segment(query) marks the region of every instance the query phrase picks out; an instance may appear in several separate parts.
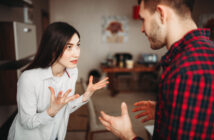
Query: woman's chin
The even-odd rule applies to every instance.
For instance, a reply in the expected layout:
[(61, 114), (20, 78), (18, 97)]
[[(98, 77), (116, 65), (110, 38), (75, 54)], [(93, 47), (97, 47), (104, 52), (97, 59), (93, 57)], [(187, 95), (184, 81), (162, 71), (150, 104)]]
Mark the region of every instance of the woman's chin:
[(65, 68), (71, 68), (69, 69), (75, 68), (78, 66), (76, 65), (70, 65)]

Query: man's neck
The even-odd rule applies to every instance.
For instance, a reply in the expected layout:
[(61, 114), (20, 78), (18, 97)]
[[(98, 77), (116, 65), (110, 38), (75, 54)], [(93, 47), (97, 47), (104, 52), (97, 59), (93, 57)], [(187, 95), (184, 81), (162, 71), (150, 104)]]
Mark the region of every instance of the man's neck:
[(171, 25), (173, 26), (169, 26), (169, 30), (167, 31), (169, 31), (167, 37), (167, 42), (166, 46), (168, 50), (169, 50), (172, 45), (176, 42), (183, 38), (187, 33), (193, 30), (197, 29), (197, 26), (193, 20), (183, 20), (185, 21), (180, 20), (177, 22), (173, 22), (175, 23)]

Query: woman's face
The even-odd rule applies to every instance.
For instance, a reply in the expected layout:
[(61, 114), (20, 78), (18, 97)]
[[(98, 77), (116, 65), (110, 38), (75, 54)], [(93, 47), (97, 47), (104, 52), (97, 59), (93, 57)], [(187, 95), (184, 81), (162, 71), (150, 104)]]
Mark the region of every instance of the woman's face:
[(64, 50), (64, 51), (58, 62), (63, 66), (67, 68), (75, 68), (77, 65), (78, 59), (80, 55), (80, 40), (77, 34), (75, 33), (71, 38), (66, 44)]

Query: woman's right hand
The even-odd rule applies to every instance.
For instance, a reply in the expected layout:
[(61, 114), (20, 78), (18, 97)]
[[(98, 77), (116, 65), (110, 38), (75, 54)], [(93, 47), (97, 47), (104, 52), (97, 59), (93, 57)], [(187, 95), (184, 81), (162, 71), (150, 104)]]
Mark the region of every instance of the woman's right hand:
[(59, 110), (65, 105), (71, 101), (75, 100), (76, 99), (81, 95), (78, 94), (74, 94), (76, 95), (70, 96), (68, 98), (68, 95), (71, 91), (71, 89), (68, 89), (63, 95), (62, 97), (62, 91), (59, 92), (56, 98), (55, 93), (55, 92), (53, 88), (52, 87), (48, 87), (51, 93), (50, 105), (47, 111), (48, 114), (50, 114), (48, 115), (52, 117), (56, 115)]

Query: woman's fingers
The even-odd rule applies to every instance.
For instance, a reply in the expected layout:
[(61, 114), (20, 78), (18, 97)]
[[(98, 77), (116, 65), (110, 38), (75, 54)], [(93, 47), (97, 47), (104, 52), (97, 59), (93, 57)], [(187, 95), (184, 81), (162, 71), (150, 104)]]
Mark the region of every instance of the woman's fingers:
[(68, 95), (72, 90), (73, 89), (69, 89), (64, 93), (63, 97), (67, 97)]
[(99, 84), (108, 82), (108, 79), (110, 78), (107, 77), (103, 79), (96, 83), (94, 84)]
[(89, 78), (89, 84), (92, 84), (93, 82), (93, 78), (92, 74)]
[(65, 102), (67, 105), (67, 103), (76, 99), (79, 98), (80, 95), (79, 94), (75, 94), (75, 95), (70, 96), (66, 98)]
[(99, 89), (104, 87), (108, 84), (102, 84), (98, 85), (94, 85), (94, 89)]
[(106, 82), (104, 83), (94, 84), (95, 88), (97, 86), (101, 86), (106, 85), (110, 82)]
[(48, 87), (51, 93), (51, 101), (55, 100), (55, 92), (53, 88), (52, 87)]
[(60, 99), (62, 96), (62, 91), (60, 91), (57, 96), (57, 99)]
[(105, 86), (110, 82), (108, 81), (102, 81), (104, 82), (99, 82), (95, 84), (94, 83), (94, 87), (101, 87)]
[(107, 77), (102, 80), (96, 83), (97, 84), (109, 82), (108, 81), (109, 78)]

